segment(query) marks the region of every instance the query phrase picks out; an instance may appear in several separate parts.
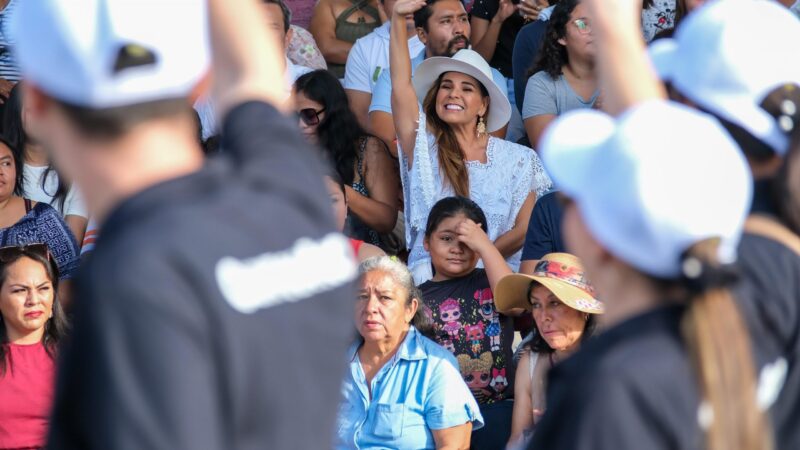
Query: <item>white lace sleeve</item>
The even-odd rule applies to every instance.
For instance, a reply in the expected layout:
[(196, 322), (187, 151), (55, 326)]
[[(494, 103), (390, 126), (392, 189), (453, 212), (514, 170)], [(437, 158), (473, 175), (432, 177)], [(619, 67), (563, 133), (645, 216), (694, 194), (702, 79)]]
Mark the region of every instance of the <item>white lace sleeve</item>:
[(546, 172), (538, 155), (535, 151), (531, 150), (532, 158), (532, 172), (533, 176), (531, 190), (532, 191), (536, 192), (537, 200), (553, 189), (553, 183), (549, 176)]

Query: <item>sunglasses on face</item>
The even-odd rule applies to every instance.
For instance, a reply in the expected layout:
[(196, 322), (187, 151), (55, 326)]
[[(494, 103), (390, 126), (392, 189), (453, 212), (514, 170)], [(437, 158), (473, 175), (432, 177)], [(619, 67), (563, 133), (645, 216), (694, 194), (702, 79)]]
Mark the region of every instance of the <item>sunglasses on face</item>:
[(319, 114), (323, 113), (325, 111), (325, 107), (318, 111), (312, 108), (306, 108), (297, 112), (298, 117), (308, 126), (318, 125), (320, 122)]
[(572, 21), (572, 22), (577, 28), (580, 34), (589, 34), (591, 31), (591, 26), (588, 20), (588, 19), (583, 18), (579, 18)]

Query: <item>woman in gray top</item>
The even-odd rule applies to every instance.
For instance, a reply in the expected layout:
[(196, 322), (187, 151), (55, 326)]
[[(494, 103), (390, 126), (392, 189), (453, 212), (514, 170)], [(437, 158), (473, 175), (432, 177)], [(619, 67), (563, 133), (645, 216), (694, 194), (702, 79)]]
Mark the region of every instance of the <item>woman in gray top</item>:
[(554, 9), (550, 20), (538, 61), (534, 66), (534, 75), (528, 80), (522, 110), (522, 114), (527, 135), (532, 146), (538, 149), (538, 142), (545, 129), (555, 117), (573, 109), (592, 108), (599, 94), (594, 64), (595, 48), (591, 31), (591, 23), (583, 6), (576, 0), (562, 0)]

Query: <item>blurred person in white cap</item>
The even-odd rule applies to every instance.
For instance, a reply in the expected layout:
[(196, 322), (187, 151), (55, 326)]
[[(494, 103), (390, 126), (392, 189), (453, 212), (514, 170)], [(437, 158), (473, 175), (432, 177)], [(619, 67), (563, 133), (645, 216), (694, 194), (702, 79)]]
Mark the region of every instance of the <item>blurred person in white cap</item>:
[[(121, 0), (45, 0), (20, 3), (15, 18), (18, 55), (25, 82), (24, 100), (31, 134), (52, 154), (55, 163), (80, 187), (104, 231), (76, 280), (75, 331), (62, 356), (48, 449), (183, 449), (320, 448), (327, 447), (337, 407), (340, 376), (345, 367), (340, 357), (352, 338), (350, 283), (356, 273), (349, 244), (335, 229), (316, 154), (277, 108), (284, 97), (284, 56), (275, 39), (270, 38), (255, 0), (200, 1), (132, 2)], [(223, 125), (223, 153), (204, 166), (189, 102), (209, 69), (208, 18), (213, 50), (213, 96)]]
[[(797, 21), (783, 9), (769, 1), (728, 1), (711, 3), (693, 12), (680, 27), (676, 39), (651, 50), (652, 61), (662, 74), (680, 73), (684, 82), (671, 86), (678, 89), (689, 84), (692, 67), (703, 90), (692, 88), (713, 100), (709, 105), (725, 102), (738, 102), (725, 115), (750, 116), (736, 125), (725, 119), (721, 120), (749, 160), (751, 170), (756, 178), (770, 178), (770, 171), (779, 171), (774, 182), (756, 182), (754, 204), (738, 249), (742, 281), (735, 289), (735, 297), (749, 328), (755, 361), (759, 368), (759, 408), (770, 408), (777, 448), (794, 449), (800, 447), (800, 429), (796, 426), (800, 408), (800, 370), (795, 362), (800, 354), (800, 252), (800, 241), (792, 224), (800, 223), (800, 165), (800, 134), (797, 130), (797, 89), (790, 80), (795, 79), (797, 59), (791, 57), (796, 39), (786, 38), (797, 33)], [(640, 40), (636, 38), (638, 26), (632, 18), (636, 3), (623, 0), (585, 0), (595, 19), (594, 30), (598, 45), (598, 64), (602, 89), (608, 94), (606, 109), (617, 114), (644, 100), (667, 97), (664, 87), (658, 80)], [(771, 147), (752, 135), (758, 131), (773, 142)], [(769, 191), (775, 189), (777, 204), (769, 205)], [(788, 151), (781, 162), (776, 156), (781, 149)], [(686, 103), (701, 101), (676, 95)], [(766, 48), (758, 42), (770, 42)], [(787, 146), (778, 145), (785, 139)]]
[[(631, 107), (616, 119), (596, 111), (571, 112), (555, 123), (543, 138), (542, 155), (549, 172), (568, 198), (564, 213), (564, 236), (568, 249), (580, 258), (606, 308), (601, 320), (605, 331), (551, 371), (547, 395), (549, 407), (534, 433), (530, 449), (687, 449), (736, 450), (772, 448), (772, 431), (765, 413), (757, 406), (756, 381), (748, 331), (729, 289), (737, 277), (733, 266), (751, 198), (750, 172), (735, 143), (714, 119), (680, 105), (656, 100)], [(653, 128), (661, 130), (660, 139), (652, 139)], [(680, 173), (680, 183), (673, 182), (676, 173)]]
[[(749, 311), (751, 333), (761, 338), (753, 339), (759, 365), (765, 368), (761, 383), (776, 390), (765, 403), (769, 406), (777, 431), (777, 443), (780, 448), (800, 448), (800, 429), (796, 426), (800, 411), (800, 369), (796, 362), (800, 356), (800, 284), (796, 281), (800, 276), (800, 61), (797, 57), (797, 44), (800, 40), (800, 20), (777, 2), (765, 0), (725, 0), (711, 2), (696, 10), (683, 21), (672, 39), (659, 41), (650, 48), (650, 55), (660, 78), (670, 84), (671, 97), (715, 116), (734, 138), (747, 159), (754, 178), (754, 197), (746, 235), (740, 247), (742, 272), (756, 296), (742, 292), (738, 297), (741, 306)], [(770, 382), (770, 369), (789, 362), (784, 384)]]
[(507, 125), (510, 115), (510, 102), (493, 80), (490, 66), (476, 51), (461, 49), (452, 57), (428, 57), (416, 70), (412, 81), (404, 17), (425, 6), (425, 0), (400, 0), (395, 5), (393, 19), (397, 24), (391, 28), (390, 61), (393, 119), (398, 138), (398, 149), (405, 204), (406, 237), (410, 253), (408, 263), (418, 285), (432, 277), (430, 257), (424, 250), (423, 239), (428, 214), (437, 200), (454, 195), (469, 197), (483, 209), (488, 219), (488, 230), (484, 230), (514, 271), (518, 269), (521, 250), (529, 218), (536, 199), (550, 188), (551, 183), (535, 153), (531, 149), (488, 135)]

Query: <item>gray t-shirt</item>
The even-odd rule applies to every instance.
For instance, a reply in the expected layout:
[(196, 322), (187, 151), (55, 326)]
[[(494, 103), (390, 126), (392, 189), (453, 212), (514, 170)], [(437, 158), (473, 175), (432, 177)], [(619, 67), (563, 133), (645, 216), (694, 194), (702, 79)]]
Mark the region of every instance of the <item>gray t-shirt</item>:
[(523, 119), (546, 114), (560, 115), (571, 110), (592, 107), (599, 94), (599, 90), (595, 92), (587, 103), (574, 91), (566, 80), (563, 74), (555, 80), (543, 70), (530, 77), (527, 84), (523, 103), (522, 114)]

